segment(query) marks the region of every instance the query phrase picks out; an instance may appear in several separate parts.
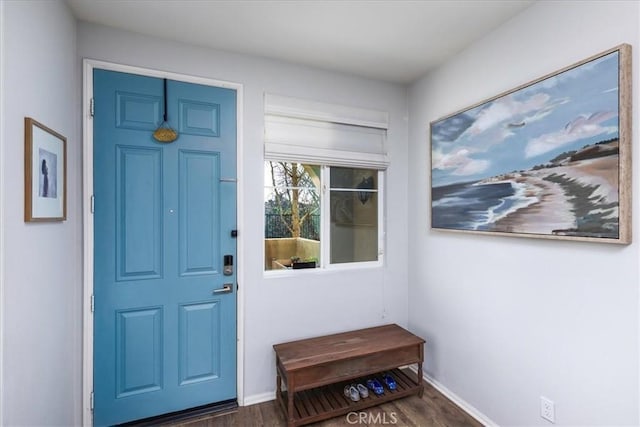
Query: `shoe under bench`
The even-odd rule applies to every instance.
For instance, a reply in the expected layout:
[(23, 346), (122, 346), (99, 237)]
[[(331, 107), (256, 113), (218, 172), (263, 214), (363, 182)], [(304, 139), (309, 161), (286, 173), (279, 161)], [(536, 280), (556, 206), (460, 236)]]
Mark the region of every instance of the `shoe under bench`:
[[(361, 410), (393, 400), (416, 394), (422, 396), (423, 391), (422, 374), (422, 365), (424, 358), (424, 340), (395, 324), (381, 326), (274, 345), (276, 357), (276, 397), (283, 411), (289, 427), (300, 426)], [(369, 397), (354, 402), (343, 393), (344, 386), (356, 382), (366, 384), (366, 380), (383, 372), (390, 372), (397, 382), (397, 389), (392, 391), (385, 387), (385, 394), (377, 395), (370, 390)], [(408, 370), (398, 368), (407, 366), (417, 364), (417, 378)]]

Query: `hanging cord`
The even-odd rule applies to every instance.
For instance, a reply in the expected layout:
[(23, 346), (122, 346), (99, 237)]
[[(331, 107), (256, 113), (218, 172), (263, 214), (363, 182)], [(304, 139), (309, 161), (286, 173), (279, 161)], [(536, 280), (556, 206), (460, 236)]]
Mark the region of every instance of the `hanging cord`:
[(163, 120), (165, 123), (168, 122), (167, 107), (167, 81), (166, 77), (163, 81), (163, 100), (164, 104), (163, 109)]
[(178, 137), (178, 133), (168, 125), (168, 116), (167, 109), (168, 111), (167, 88), (167, 81), (166, 77), (163, 81), (163, 121), (153, 134), (153, 136), (157, 141), (165, 143), (169, 143), (175, 141)]

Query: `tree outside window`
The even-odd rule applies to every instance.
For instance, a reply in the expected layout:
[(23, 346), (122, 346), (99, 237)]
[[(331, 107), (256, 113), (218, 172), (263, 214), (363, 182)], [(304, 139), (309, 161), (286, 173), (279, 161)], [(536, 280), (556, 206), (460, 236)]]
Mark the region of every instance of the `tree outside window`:
[(266, 161), (265, 169), (265, 270), (278, 269), (296, 268), (296, 264), (315, 267), (320, 259), (320, 166), (298, 163)]
[[(379, 190), (380, 172), (374, 169), (323, 166), (292, 162), (266, 161), (265, 169), (265, 270), (284, 270), (301, 268), (326, 267), (357, 263), (378, 263), (381, 255)], [(325, 197), (322, 202), (326, 206), (321, 207), (321, 188)]]

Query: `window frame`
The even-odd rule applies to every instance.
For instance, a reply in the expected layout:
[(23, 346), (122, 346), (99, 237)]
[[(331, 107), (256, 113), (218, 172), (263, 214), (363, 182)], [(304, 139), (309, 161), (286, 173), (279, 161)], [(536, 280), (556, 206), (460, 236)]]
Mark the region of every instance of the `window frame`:
[[(274, 270), (263, 269), (264, 276), (284, 276), (289, 277), (300, 274), (320, 274), (328, 272), (382, 267), (384, 263), (386, 237), (385, 218), (385, 197), (386, 171), (381, 169), (375, 169), (377, 176), (377, 260), (371, 261), (360, 261), (337, 263), (331, 263), (331, 229), (330, 182), (330, 171), (332, 167), (359, 169), (372, 169), (366, 166), (333, 166), (329, 164), (318, 164), (317, 162), (300, 160), (296, 161), (288, 160), (280, 160), (273, 158), (263, 160), (263, 168), (270, 162), (285, 162), (290, 163), (294, 162), (312, 165), (320, 167), (320, 186), (318, 190), (320, 198), (320, 245), (319, 262), (316, 268), (291, 270), (278, 269)], [(262, 243), (262, 260), (266, 257), (265, 242), (266, 237), (263, 232)], [(262, 200), (263, 208), (263, 230), (266, 224), (264, 195)], [(266, 188), (270, 185), (265, 181), (262, 188)]]

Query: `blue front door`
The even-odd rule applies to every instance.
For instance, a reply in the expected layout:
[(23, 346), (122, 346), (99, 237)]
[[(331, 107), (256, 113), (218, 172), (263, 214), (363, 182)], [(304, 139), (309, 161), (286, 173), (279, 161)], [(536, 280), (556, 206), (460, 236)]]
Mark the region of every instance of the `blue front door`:
[(180, 135), (173, 143), (160, 143), (151, 136), (163, 120), (163, 79), (102, 70), (94, 70), (94, 259), (94, 425), (110, 425), (159, 415), (236, 398), (236, 272), (223, 271), (225, 255), (236, 257), (236, 243), (232, 231), (236, 229), (236, 94), (235, 90), (171, 81), (166, 83), (168, 123)]

